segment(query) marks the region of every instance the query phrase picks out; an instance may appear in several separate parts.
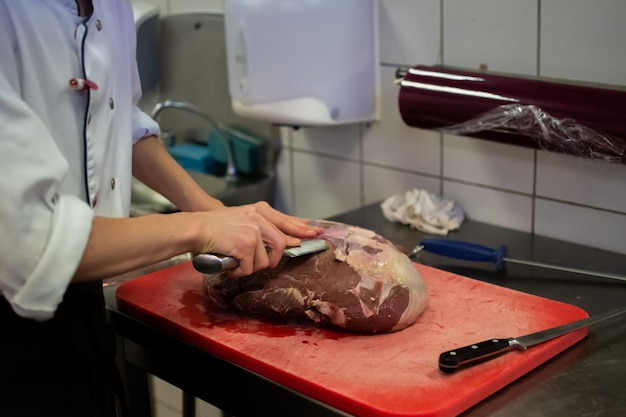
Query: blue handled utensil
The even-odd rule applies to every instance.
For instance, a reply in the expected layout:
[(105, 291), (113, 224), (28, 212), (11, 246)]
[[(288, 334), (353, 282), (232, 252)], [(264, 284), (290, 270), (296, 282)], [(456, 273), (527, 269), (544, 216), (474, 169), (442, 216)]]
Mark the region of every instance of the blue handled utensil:
[(626, 276), (604, 272), (587, 270), (542, 262), (512, 258), (507, 256), (507, 246), (503, 245), (496, 249), (472, 243), (454, 240), (440, 239), (423, 239), (417, 247), (413, 250), (409, 256), (413, 255), (421, 251), (425, 251), (452, 258), (470, 261), (495, 263), (497, 269), (501, 270), (505, 267), (505, 263), (512, 263), (555, 270), (617, 280), (626, 281)]

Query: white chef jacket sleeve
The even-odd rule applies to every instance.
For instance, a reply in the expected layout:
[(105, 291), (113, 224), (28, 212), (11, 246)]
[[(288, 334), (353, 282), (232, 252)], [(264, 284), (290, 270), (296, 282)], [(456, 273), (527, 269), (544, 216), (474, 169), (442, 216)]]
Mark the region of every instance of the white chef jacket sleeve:
[(132, 123), (133, 145), (142, 138), (144, 137), (153, 135), (158, 136), (160, 135), (160, 131), (159, 126), (151, 117), (142, 111), (136, 106), (133, 106)]
[[(0, 64), (0, 210), (0, 292), (9, 302), (17, 314), (39, 320), (51, 318), (62, 298), (80, 261), (89, 237), (93, 216), (93, 212), (86, 202), (77, 197), (60, 192), (60, 184), (68, 172), (68, 165), (42, 122), (20, 97), (14, 86), (19, 85), (15, 66)], [(10, 42), (5, 35), (0, 35), (0, 55), (12, 53)]]
[[(142, 138), (144, 137), (153, 135), (158, 136), (160, 135), (160, 129), (158, 123), (136, 106), (142, 94), (140, 80), (136, 61), (133, 56), (131, 60), (132, 67), (131, 71), (132, 79), (131, 81), (132, 85), (133, 111), (132, 116), (132, 125), (133, 145)], [(135, 53), (135, 47), (133, 47), (133, 54)], [(135, 46), (134, 41), (133, 44)]]

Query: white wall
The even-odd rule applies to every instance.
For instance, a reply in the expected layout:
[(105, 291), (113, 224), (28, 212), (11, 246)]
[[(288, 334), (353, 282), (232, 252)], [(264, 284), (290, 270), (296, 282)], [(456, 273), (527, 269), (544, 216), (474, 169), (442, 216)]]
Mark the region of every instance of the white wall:
[[(586, 82), (599, 82), (626, 88), (626, 1), (615, 0), (379, 0), (382, 116), (379, 123), (328, 128), (283, 129), (284, 152), (279, 164), (280, 208), (293, 214), (313, 218), (323, 218), (378, 201), (414, 187), (424, 188), (459, 201), (471, 219), (626, 254), (626, 165), (611, 164), (480, 140), (443, 135), (405, 126), (400, 118), (397, 103), (398, 86), (393, 83), (395, 68), (438, 64), (475, 70), (484, 64), (491, 71)], [(223, 11), (223, 0), (151, 0), (161, 7), (162, 13)]]
[[(398, 86), (393, 83), (395, 68), (438, 64), (476, 70), (482, 65), (492, 71), (586, 82), (598, 82), (626, 88), (626, 2), (618, 0), (526, 0), (380, 0), (380, 34), (382, 119), (379, 123), (329, 128), (283, 129), (283, 143), (286, 149), (280, 162), (280, 185), (278, 207), (298, 216), (323, 218), (368, 204), (414, 187), (424, 188), (458, 201), (471, 219), (543, 235), (626, 254), (626, 166), (606, 163), (474, 139), (455, 137), (408, 127), (400, 119), (397, 103)], [(197, 12), (223, 12), (223, 0), (151, 0), (162, 8), (162, 13)]]
[(531, 1), (499, 0), (380, 0), (380, 37), (382, 92), (382, 121), (368, 126), (288, 131), (284, 143), (289, 150), (281, 164), (281, 181), (286, 211), (306, 217), (325, 217), (380, 200), (413, 187), (425, 188), (460, 202), (471, 219), (623, 253), (626, 246), (626, 166), (606, 163), (474, 139), (442, 135), (405, 126), (399, 116), (397, 101), (398, 87), (393, 84), (395, 68), (404, 66), (440, 64), (476, 70), (482, 65), (493, 71), (587, 82), (611, 83), (622, 88), (626, 86), (626, 43), (626, 3), (612, 0), (588, 1), (554, 0)]

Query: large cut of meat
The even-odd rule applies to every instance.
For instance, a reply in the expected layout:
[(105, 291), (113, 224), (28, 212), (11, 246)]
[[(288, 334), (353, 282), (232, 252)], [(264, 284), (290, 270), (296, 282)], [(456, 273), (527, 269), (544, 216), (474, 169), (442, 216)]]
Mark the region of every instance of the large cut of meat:
[(317, 221), (326, 230), (320, 237), (328, 241), (329, 249), (323, 252), (294, 258), (284, 257), (276, 268), (264, 270), (244, 278), (232, 278), (226, 273), (210, 275), (204, 275), (205, 288), (211, 301), (220, 308), (233, 308), (259, 315), (306, 319), (319, 323), (330, 324), (355, 332), (371, 334), (398, 331), (414, 323), (427, 305), (428, 295), (425, 283), (410, 259), (386, 239), (369, 230), (335, 222)]

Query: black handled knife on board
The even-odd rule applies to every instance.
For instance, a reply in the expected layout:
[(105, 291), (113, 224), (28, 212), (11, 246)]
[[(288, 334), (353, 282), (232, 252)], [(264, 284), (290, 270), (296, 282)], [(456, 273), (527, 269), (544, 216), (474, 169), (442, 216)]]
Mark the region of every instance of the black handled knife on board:
[(593, 316), (549, 329), (526, 335), (512, 338), (495, 338), (445, 352), (442, 353), (439, 358), (439, 369), (446, 373), (452, 373), (462, 367), (466, 367), (487, 361), (514, 349), (521, 350), (525, 350), (533, 346), (582, 328), (588, 326), (613, 318), (626, 312), (626, 307), (621, 307), (602, 314)]

